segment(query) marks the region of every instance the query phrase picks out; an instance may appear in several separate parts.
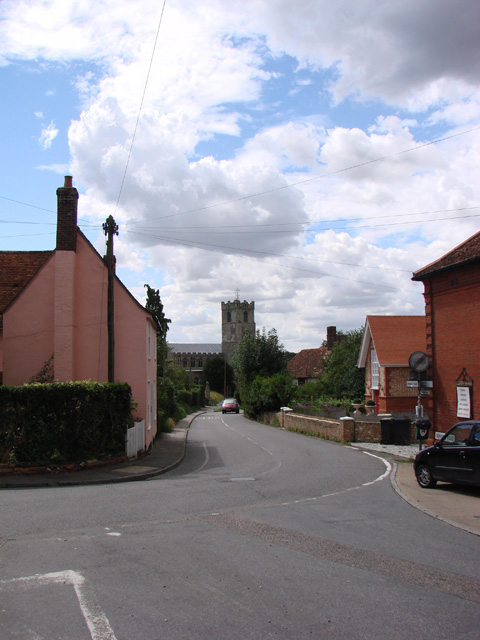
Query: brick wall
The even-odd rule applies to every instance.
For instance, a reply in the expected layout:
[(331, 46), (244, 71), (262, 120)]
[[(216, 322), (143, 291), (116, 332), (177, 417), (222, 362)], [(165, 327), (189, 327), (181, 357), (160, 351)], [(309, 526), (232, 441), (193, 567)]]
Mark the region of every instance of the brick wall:
[(480, 264), (475, 263), (434, 275), (432, 279), (425, 282), (425, 290), (427, 329), (427, 352), (432, 361), (431, 374), (434, 386), (433, 424), (435, 431), (444, 431), (460, 420), (457, 416), (456, 383), (464, 369), (473, 382), (472, 405), (472, 417), (476, 419), (480, 418), (480, 393), (474, 389), (480, 382), (480, 360), (479, 356), (480, 334), (480, 323), (478, 319), (480, 312)]
[(78, 192), (76, 188), (72, 187), (72, 180), (71, 176), (65, 176), (65, 180), (64, 187), (57, 188), (57, 232), (56, 247), (58, 251), (76, 251), (77, 214)]
[[(285, 413), (284, 422), (286, 429), (319, 436), (331, 440), (349, 442), (368, 442), (377, 443), (381, 442), (381, 426), (380, 422), (357, 421), (352, 418), (346, 418), (338, 420), (321, 418), (291, 413)], [(411, 431), (411, 442), (415, 442), (416, 438), (416, 429), (412, 422)], [(281, 425), (280, 417), (279, 421)]]

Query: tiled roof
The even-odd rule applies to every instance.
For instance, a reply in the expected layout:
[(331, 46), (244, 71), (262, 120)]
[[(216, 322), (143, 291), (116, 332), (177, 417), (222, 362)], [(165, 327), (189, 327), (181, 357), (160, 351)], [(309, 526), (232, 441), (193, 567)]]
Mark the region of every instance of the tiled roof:
[(6, 308), (24, 288), (47, 261), (53, 252), (51, 251), (0, 251), (0, 314), (2, 314)]
[(369, 329), (380, 366), (407, 366), (410, 354), (416, 351), (426, 351), (426, 325), (424, 316), (367, 316), (367, 333)]
[(480, 232), (478, 232), (464, 242), (453, 249), (438, 260), (414, 272), (412, 280), (421, 280), (437, 271), (444, 270), (458, 266), (467, 263), (480, 260)]
[(168, 347), (169, 351), (175, 354), (189, 353), (210, 354), (222, 354), (222, 345), (220, 344), (187, 343), (168, 343)]
[(325, 346), (319, 348), (309, 349), (305, 349), (301, 351), (288, 362), (287, 367), (291, 375), (296, 378), (312, 378), (316, 377), (322, 373), (321, 360), (328, 354), (328, 350)]

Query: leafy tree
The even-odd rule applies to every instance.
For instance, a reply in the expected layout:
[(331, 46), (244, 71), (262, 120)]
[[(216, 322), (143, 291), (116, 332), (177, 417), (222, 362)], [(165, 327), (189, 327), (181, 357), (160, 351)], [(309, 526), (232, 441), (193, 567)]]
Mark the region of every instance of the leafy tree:
[(289, 405), (296, 393), (296, 384), (287, 372), (279, 372), (273, 376), (267, 377), (258, 376), (249, 384), (247, 392), (242, 395), (242, 405), (245, 412), (249, 415), (254, 417), (259, 415), (263, 412), (272, 411), (278, 411), (280, 407)]
[(225, 385), (228, 387), (232, 387), (233, 383), (233, 367), (221, 357), (219, 357), (209, 358), (205, 363), (203, 370), (204, 381), (209, 383), (211, 389), (223, 394)]
[(357, 329), (348, 332), (342, 336), (341, 340), (335, 344), (330, 355), (326, 360), (323, 373), (320, 379), (320, 383), (323, 393), (331, 395), (339, 398), (342, 397), (352, 398), (364, 396), (364, 392), (365, 374), (363, 370), (358, 368), (357, 364), (363, 337), (363, 329)]
[(236, 383), (242, 385), (249, 384), (256, 376), (271, 376), (285, 369), (286, 363), (286, 353), (283, 346), (279, 341), (276, 330), (272, 329), (267, 333), (264, 327), (261, 333), (258, 329), (254, 336), (245, 336), (236, 347), (232, 361)]
[(283, 346), (278, 340), (277, 331), (273, 329), (267, 332), (263, 329), (261, 333), (258, 329), (254, 336), (245, 336), (236, 347), (232, 361), (236, 383), (239, 391), (242, 405), (247, 415), (257, 416), (264, 411), (278, 410), (281, 406), (289, 403), (295, 394), (295, 386), (293, 381), (286, 371), (286, 365), (288, 358)]

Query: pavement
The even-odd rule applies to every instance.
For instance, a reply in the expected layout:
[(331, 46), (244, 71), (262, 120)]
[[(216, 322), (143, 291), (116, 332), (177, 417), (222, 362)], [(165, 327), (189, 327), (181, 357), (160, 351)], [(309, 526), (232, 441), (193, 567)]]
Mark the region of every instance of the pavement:
[[(164, 433), (156, 440), (152, 449), (146, 456), (137, 459), (109, 465), (68, 472), (14, 475), (0, 475), (0, 489), (14, 489), (60, 487), (107, 484), (147, 480), (167, 472), (179, 465), (185, 457), (189, 428), (194, 419), (206, 411), (199, 411), (188, 416), (179, 422), (171, 433)], [(393, 467), (391, 478), (392, 485), (398, 494), (412, 506), (435, 518), (480, 537), (480, 489), (456, 486), (439, 482), (435, 489), (421, 489), (414, 475), (412, 461), (418, 451), (418, 445), (397, 446), (372, 443), (352, 443), (351, 446), (361, 450), (385, 454)]]

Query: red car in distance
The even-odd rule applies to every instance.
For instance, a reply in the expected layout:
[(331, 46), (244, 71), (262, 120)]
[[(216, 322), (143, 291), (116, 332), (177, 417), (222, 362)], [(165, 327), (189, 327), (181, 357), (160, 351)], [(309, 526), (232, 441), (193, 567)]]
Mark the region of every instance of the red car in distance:
[(226, 398), (222, 403), (222, 414), (229, 413), (239, 413), (239, 405), (235, 399), (233, 398)]

